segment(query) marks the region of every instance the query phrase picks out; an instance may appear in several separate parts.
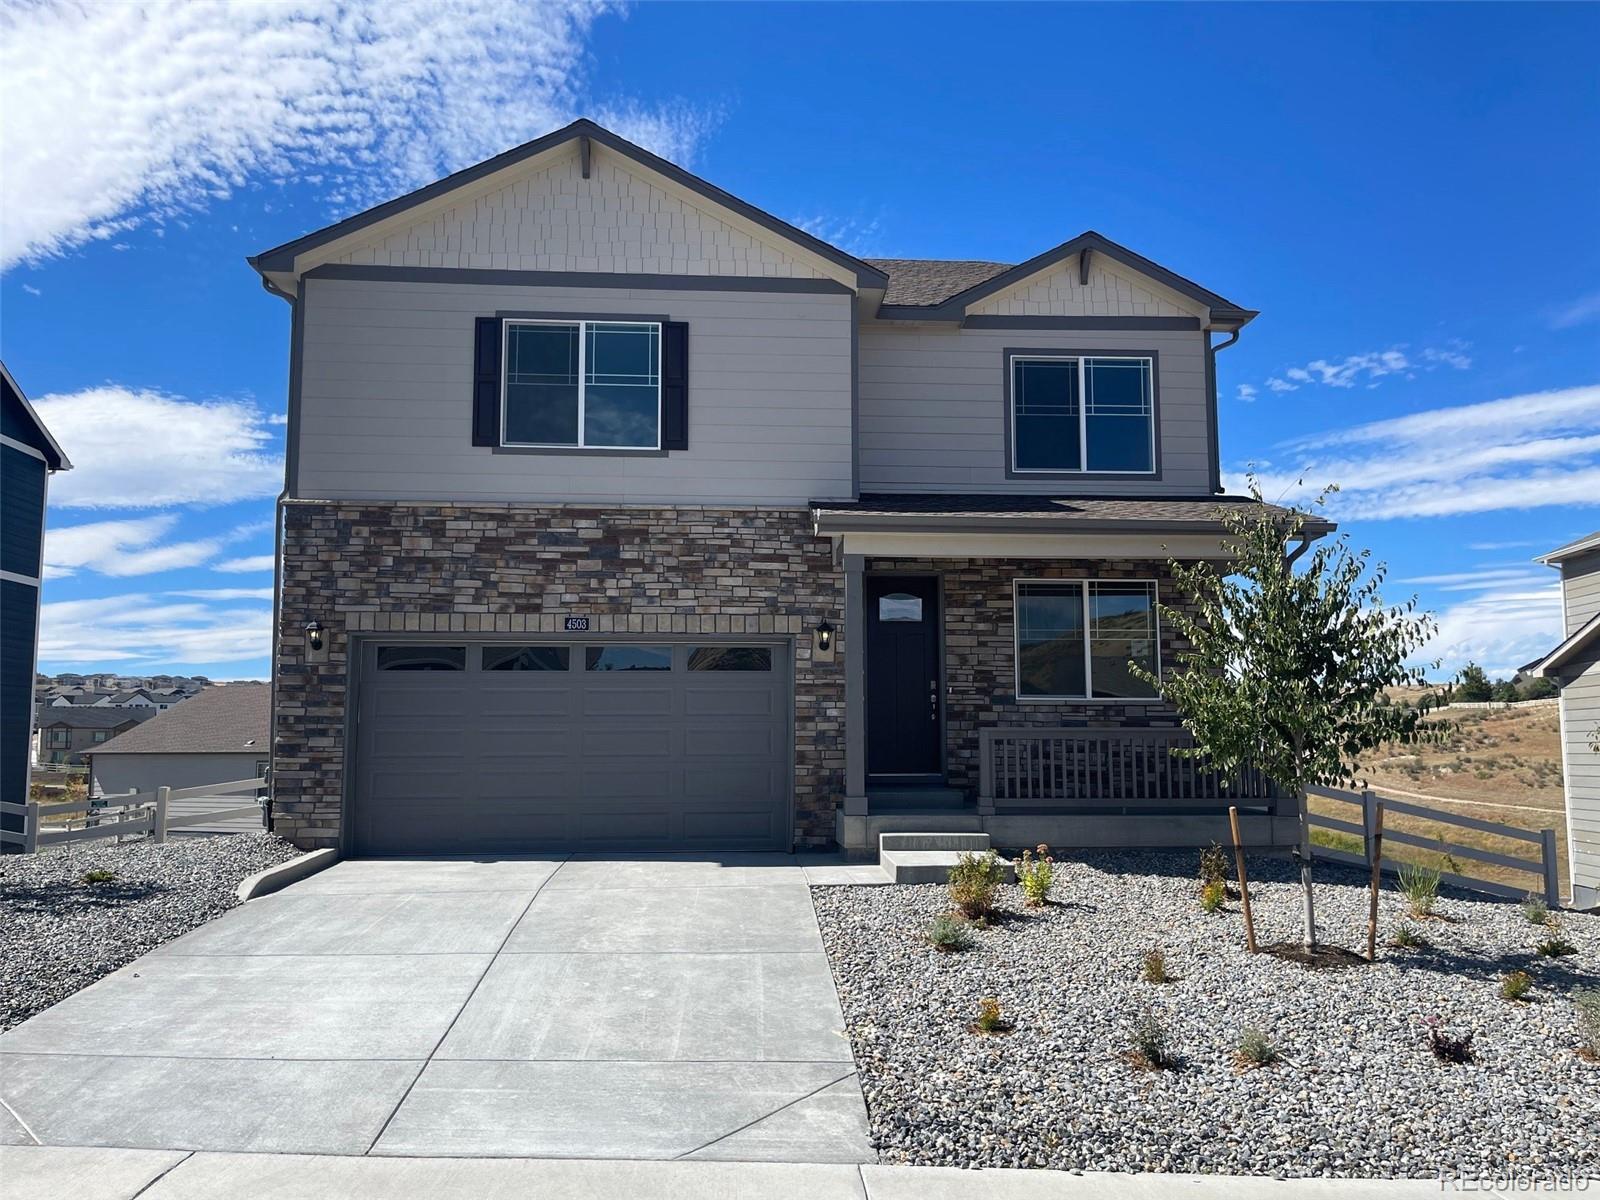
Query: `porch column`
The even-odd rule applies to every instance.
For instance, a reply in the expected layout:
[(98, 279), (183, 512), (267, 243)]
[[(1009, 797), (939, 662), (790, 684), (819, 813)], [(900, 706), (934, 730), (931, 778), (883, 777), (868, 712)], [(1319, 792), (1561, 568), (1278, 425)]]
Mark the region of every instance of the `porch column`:
[(845, 742), (846, 790), (844, 805), (845, 815), (867, 815), (865, 716), (865, 644), (864, 555), (844, 554), (843, 559), (845, 594), (844, 598)]

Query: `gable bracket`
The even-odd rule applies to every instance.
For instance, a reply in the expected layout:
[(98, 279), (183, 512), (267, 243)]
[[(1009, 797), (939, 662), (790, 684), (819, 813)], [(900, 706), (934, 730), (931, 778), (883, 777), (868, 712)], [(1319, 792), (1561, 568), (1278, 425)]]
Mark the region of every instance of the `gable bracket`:
[(589, 179), (591, 175), (591, 141), (587, 135), (582, 135), (578, 138), (580, 155), (581, 175), (583, 179)]
[(1090, 264), (1092, 253), (1092, 247), (1084, 246), (1079, 253), (1079, 286), (1087, 286), (1089, 280)]

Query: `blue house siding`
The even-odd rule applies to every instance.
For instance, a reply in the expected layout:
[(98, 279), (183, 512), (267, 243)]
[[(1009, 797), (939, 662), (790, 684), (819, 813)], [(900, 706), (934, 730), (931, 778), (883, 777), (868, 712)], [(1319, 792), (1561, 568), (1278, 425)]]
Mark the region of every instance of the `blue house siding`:
[[(29, 772), (29, 743), (31, 731), (33, 673), (37, 622), (37, 588), (10, 580), (0, 580), (0, 736), (0, 796), (14, 804), (26, 800)], [(0, 813), (0, 827), (18, 833), (21, 829), (21, 817)]]
[(10, 446), (0, 446), (0, 571), (35, 578), (39, 577), (47, 472), (44, 462)]

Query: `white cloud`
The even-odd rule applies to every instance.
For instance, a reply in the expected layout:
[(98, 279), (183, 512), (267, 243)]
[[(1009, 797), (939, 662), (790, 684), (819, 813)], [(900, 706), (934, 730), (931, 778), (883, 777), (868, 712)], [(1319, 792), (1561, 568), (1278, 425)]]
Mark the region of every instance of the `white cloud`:
[(273, 589), (269, 587), (263, 588), (232, 588), (179, 590), (167, 593), (171, 595), (206, 600), (228, 601), (239, 600), (256, 600), (269, 601), (273, 599)]
[(1545, 654), (1561, 640), (1561, 595), (1553, 576), (1541, 587), (1506, 587), (1448, 606), (1437, 614), (1438, 633), (1418, 659), (1441, 659), (1440, 678), (1452, 675), (1469, 661), (1477, 662), (1493, 677), (1508, 678), (1522, 665)]
[(1600, 320), (1600, 291), (1595, 291), (1574, 300), (1552, 313), (1549, 322), (1553, 329), (1561, 330), (1578, 326)]
[(58, 254), (92, 240), (109, 241), (133, 226), (180, 217), (251, 184), (313, 183), (337, 216), (405, 191), (567, 123), (585, 106), (626, 135), (677, 161), (688, 161), (715, 116), (677, 104), (649, 107), (625, 99), (595, 107), (584, 94), (585, 44), (593, 22), (613, 6), (576, 0), (303, 0), (292, 3), (194, 3), (187, 0), (82, 4), (45, 0), (0, 10), (0, 161), (5, 162), (0, 267)]
[(791, 219), (790, 223), (815, 237), (856, 257), (883, 257), (881, 246), (883, 227), (881, 218), (842, 217), (822, 214)]
[[(1324, 484), (1338, 484), (1341, 491), (1329, 501), (1329, 511), (1337, 517), (1375, 519), (1436, 516), (1565, 505), (1600, 506), (1600, 384), (1420, 412), (1292, 441), (1284, 445), (1293, 464), (1260, 476), (1266, 498), (1309, 501)], [(1242, 491), (1243, 481), (1234, 476), (1229, 488)]]
[(1453, 340), (1443, 347), (1427, 347), (1412, 355), (1403, 344), (1383, 350), (1350, 355), (1338, 360), (1317, 359), (1303, 366), (1291, 367), (1265, 381), (1265, 386), (1277, 393), (1294, 391), (1305, 385), (1317, 384), (1347, 390), (1358, 386), (1375, 387), (1378, 381), (1393, 376), (1415, 378), (1418, 373), (1445, 367), (1463, 371), (1471, 367), (1473, 359), (1465, 352), (1471, 347), (1465, 342)]
[(272, 571), (275, 567), (275, 557), (271, 553), (234, 559), (215, 564), (213, 570), (229, 573), (246, 573)]
[(34, 296), (42, 296), (42, 290), (32, 285), (24, 283), (22, 286), (24, 292)]
[(62, 445), (75, 467), (52, 478), (49, 497), (52, 507), (158, 508), (177, 504), (212, 505), (276, 495), (282, 485), (282, 460), (268, 449), (272, 440), (264, 415), (254, 404), (240, 400), (192, 401), (154, 391), (108, 385), (74, 393), (44, 396), (34, 402), (39, 414)]
[(47, 529), (44, 552), (47, 577), (57, 578), (72, 575), (82, 568), (113, 577), (128, 577), (203, 565), (215, 557), (225, 546), (254, 536), (271, 525), (253, 522), (219, 535), (177, 542), (162, 542), (178, 521), (176, 514), (160, 514), (149, 517), (106, 521)]
[(1546, 546), (1546, 542), (1542, 540), (1522, 540), (1518, 541), (1486, 542), (1468, 543), (1468, 549), (1479, 551), (1499, 551), (1513, 549), (1534, 548)]
[(269, 653), (271, 614), (270, 607), (212, 606), (192, 601), (172, 601), (145, 594), (130, 594), (97, 599), (46, 603), (41, 606), (39, 660), (55, 667), (156, 664), (189, 665), (267, 658)]
[(1237, 397), (1240, 401), (1247, 402), (1253, 402), (1257, 396), (1258, 392), (1256, 388), (1249, 384), (1239, 384), (1237, 391)]

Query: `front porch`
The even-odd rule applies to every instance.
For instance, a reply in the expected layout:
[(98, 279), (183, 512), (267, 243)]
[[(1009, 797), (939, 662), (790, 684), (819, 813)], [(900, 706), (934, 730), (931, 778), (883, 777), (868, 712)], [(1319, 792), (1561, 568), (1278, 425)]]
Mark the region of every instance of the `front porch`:
[[(850, 854), (875, 855), (880, 834), (891, 832), (984, 832), (999, 847), (1188, 847), (1229, 840), (1228, 808), (1238, 806), (1242, 841), (1259, 849), (1291, 847), (1298, 835), (1295, 802), (1257, 774), (1223, 777), (1200, 760), (1176, 752), (1192, 744), (1176, 713), (1130, 662), (1159, 675), (1183, 648), (1159, 618), (1159, 607), (1184, 604), (1172, 581), (1171, 561), (1226, 557), (1220, 500), (1116, 502), (1006, 497), (1006, 512), (932, 512), (879, 497), (875, 503), (816, 512), (818, 533), (833, 537), (845, 584), (845, 795), (836, 816), (836, 840)], [(993, 497), (943, 497), (976, 508)]]

